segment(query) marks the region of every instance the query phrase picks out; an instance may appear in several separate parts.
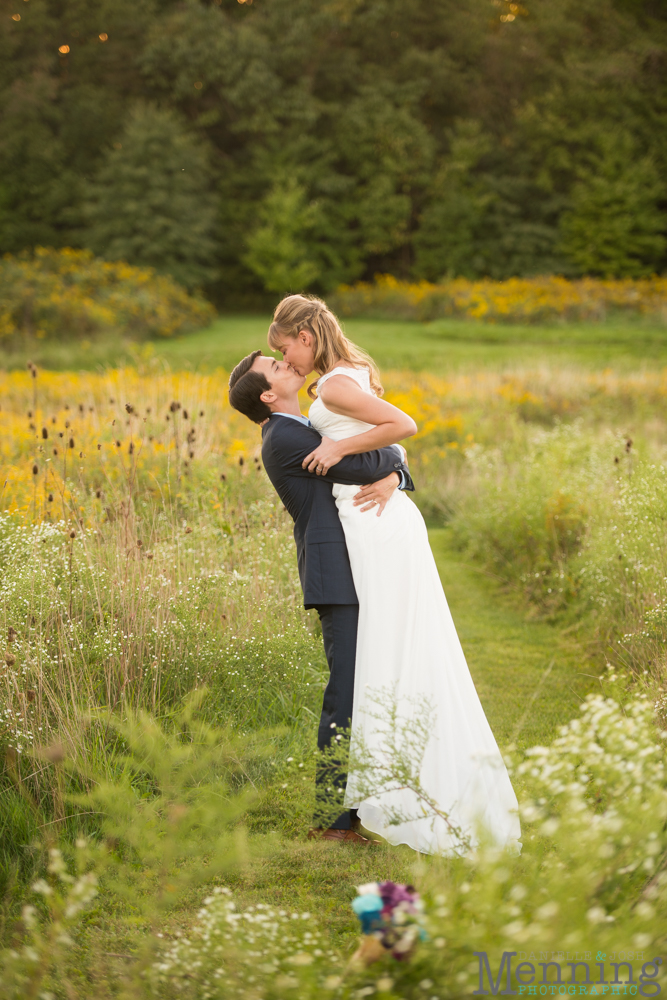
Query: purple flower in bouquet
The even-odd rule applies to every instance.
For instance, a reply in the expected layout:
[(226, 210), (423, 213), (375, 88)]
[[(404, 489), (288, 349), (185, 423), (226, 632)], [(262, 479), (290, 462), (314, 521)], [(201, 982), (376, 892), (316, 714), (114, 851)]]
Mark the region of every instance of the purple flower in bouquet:
[(423, 906), (419, 894), (414, 887), (397, 884), (391, 881), (371, 883), (357, 887), (359, 895), (352, 903), (352, 908), (360, 920), (363, 935), (360, 946), (351, 961), (360, 967), (366, 967), (388, 952), (400, 961), (407, 961), (412, 955), (419, 939), (423, 939), (425, 935), (420, 922)]
[(407, 886), (390, 881), (386, 881), (379, 884), (379, 890), (383, 905), (381, 914), (388, 920), (392, 920), (394, 913), (403, 915), (397, 922), (404, 923), (406, 915), (417, 916), (421, 909), (419, 894), (413, 886)]

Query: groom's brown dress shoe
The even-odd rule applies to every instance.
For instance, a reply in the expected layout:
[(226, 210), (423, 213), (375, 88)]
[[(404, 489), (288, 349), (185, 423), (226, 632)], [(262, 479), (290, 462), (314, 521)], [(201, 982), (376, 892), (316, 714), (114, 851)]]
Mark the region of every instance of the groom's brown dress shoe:
[(352, 843), (358, 846), (364, 846), (379, 845), (381, 841), (367, 839), (352, 829), (335, 829), (331, 828), (323, 830), (318, 828), (313, 828), (308, 831), (308, 839), (319, 839), (327, 841), (343, 843)]

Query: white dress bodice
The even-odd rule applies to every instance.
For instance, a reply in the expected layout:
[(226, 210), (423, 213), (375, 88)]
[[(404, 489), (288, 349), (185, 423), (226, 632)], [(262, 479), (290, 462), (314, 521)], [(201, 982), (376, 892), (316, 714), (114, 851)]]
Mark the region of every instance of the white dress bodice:
[[(350, 417), (338, 414), (328, 410), (319, 397), (311, 405), (309, 412), (309, 418), (313, 426), (321, 435), (337, 441), (371, 430), (375, 425)], [(359, 369), (339, 366), (320, 377), (317, 384), (319, 389), (328, 379), (335, 375), (345, 375), (354, 380), (364, 392), (374, 395), (370, 385), (370, 376), (367, 369)]]

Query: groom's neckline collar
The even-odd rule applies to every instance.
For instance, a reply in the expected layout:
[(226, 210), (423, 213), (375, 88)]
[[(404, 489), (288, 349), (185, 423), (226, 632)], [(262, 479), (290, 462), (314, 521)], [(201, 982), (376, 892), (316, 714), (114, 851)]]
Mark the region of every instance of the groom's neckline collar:
[(272, 417), (285, 417), (296, 420), (302, 423), (307, 426), (311, 425), (310, 424), (309, 418), (301, 414), (297, 415), (288, 413), (274, 411), (272, 414)]

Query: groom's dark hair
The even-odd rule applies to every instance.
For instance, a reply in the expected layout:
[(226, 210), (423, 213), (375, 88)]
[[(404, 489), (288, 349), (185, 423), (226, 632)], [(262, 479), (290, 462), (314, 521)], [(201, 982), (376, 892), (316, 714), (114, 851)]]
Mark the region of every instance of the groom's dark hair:
[(260, 423), (271, 416), (271, 411), (265, 402), (260, 399), (261, 394), (271, 390), (271, 385), (263, 373), (251, 370), (254, 360), (263, 353), (260, 349), (253, 352), (240, 361), (232, 372), (229, 381), (229, 399), (231, 406), (256, 423)]

